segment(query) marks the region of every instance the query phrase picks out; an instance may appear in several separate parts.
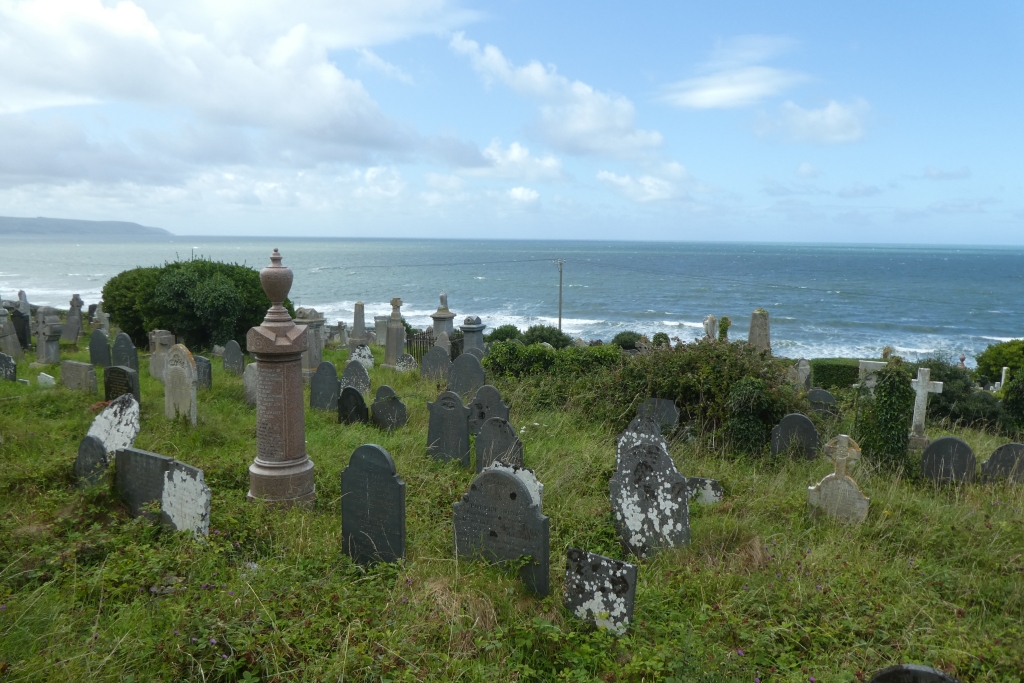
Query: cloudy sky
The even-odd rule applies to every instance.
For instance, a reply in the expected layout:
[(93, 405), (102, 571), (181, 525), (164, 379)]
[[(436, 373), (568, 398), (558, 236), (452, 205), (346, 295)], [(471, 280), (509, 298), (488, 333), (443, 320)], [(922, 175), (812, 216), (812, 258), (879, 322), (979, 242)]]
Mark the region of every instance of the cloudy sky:
[(216, 0), (0, 0), (0, 215), (132, 220), (183, 234), (474, 237), (1024, 244), (1024, 77), (1024, 2), (541, 2), (513, 0), (485, 4), (444, 0)]

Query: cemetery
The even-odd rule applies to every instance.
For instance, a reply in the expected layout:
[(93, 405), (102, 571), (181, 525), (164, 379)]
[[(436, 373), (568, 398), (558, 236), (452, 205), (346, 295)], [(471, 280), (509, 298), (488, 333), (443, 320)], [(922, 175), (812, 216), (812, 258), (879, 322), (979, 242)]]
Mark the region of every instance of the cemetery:
[[(715, 681), (1024, 681), (1024, 424), (1024, 370), (975, 381), (967, 370), (941, 360), (912, 364), (886, 352), (881, 359), (789, 359), (772, 357), (770, 314), (760, 307), (751, 313), (749, 341), (728, 341), (729, 319), (708, 316), (700, 339), (629, 336), (603, 344), (570, 339), (555, 329), (495, 329), (442, 295), (429, 350), (407, 335), (396, 293), (391, 314), (367, 322), (360, 302), (352, 320), (332, 328), (315, 309), (292, 309), (287, 297), (294, 275), (276, 249), (254, 295), (254, 275), (226, 269), (261, 307), (258, 319), (209, 321), (209, 328), (146, 329), (131, 306), (111, 295), (96, 320), (76, 294), (67, 311), (41, 310), (26, 317), (31, 340), (6, 317), (0, 319), (0, 560), (0, 680), (412, 681), (416, 680)], [(221, 271), (208, 264), (169, 266), (169, 273)]]

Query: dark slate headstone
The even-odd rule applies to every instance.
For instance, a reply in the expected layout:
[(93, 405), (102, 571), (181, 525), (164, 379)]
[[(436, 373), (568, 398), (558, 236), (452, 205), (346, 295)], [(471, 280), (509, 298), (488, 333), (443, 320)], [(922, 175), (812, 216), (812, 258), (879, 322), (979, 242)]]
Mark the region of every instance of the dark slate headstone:
[(405, 425), (408, 418), (406, 405), (401, 401), (395, 391), (385, 384), (377, 389), (374, 402), (371, 407), (372, 422), (379, 428), (386, 431), (391, 431)]
[(138, 372), (139, 368), (138, 352), (131, 339), (126, 333), (122, 332), (117, 335), (114, 342), (111, 358), (111, 365), (128, 367)]
[(662, 437), (660, 426), (657, 422), (649, 418), (638, 416), (632, 420), (623, 434), (620, 438), (628, 433), (632, 433), (658, 437)]
[(365, 394), (371, 389), (371, 381), (366, 367), (358, 361), (353, 360), (346, 363), (344, 370), (340, 379), (342, 387), (351, 386), (357, 389), (360, 393)]
[(807, 397), (814, 412), (820, 415), (827, 414), (835, 414), (837, 411), (837, 402), (834, 396), (826, 390), (821, 388), (812, 388), (808, 393)]
[(338, 422), (346, 424), (367, 423), (369, 420), (368, 408), (362, 395), (356, 388), (349, 386), (345, 386), (342, 390), (338, 400)]
[(31, 344), (31, 330), (30, 317), (17, 310), (13, 310), (10, 315), (11, 321), (15, 328), (16, 334), (23, 349), (28, 349)]
[(91, 486), (99, 483), (105, 475), (109, 464), (105, 445), (98, 437), (86, 435), (80, 443), (77, 456), (74, 465), (74, 473), (79, 482), (80, 486)]
[(922, 469), (924, 476), (938, 482), (973, 482), (975, 477), (976, 461), (975, 455), (969, 445), (956, 437), (946, 436), (935, 440), (925, 448), (922, 458)]
[(457, 556), (466, 558), (481, 557), (491, 563), (513, 562), (527, 556), (531, 559), (520, 569), (520, 576), (529, 589), (541, 596), (549, 594), (549, 519), (542, 514), (539, 489), (533, 476), (529, 471), (497, 467), (485, 470), (474, 479), (469, 490), (454, 506), (455, 547)]
[(90, 363), (97, 367), (108, 367), (112, 365), (111, 358), (111, 351), (107, 336), (102, 330), (98, 329), (92, 332), (89, 343)]
[(988, 460), (984, 461), (980, 467), (985, 481), (993, 481), (999, 479), (1005, 479), (1016, 484), (1024, 484), (1024, 444), (1016, 443), (1009, 443), (1001, 446), (994, 451)]
[(476, 469), (478, 473), (495, 461), (518, 467), (524, 467), (523, 446), (514, 429), (506, 419), (499, 417), (493, 417), (485, 421), (476, 437), (475, 443), (476, 459)]
[(208, 358), (201, 356), (194, 356), (193, 359), (196, 365), (197, 385), (197, 389), (212, 389), (212, 363)]
[(437, 400), (427, 404), (430, 415), (428, 426), (427, 453), (436, 459), (444, 461), (459, 460), (464, 467), (469, 467), (470, 449), (468, 420), (470, 409), (464, 405), (458, 394), (447, 391), (440, 394)]
[(392, 456), (383, 447), (365, 443), (354, 451), (348, 465), (341, 475), (342, 503), (342, 530), (344, 551), (358, 564), (364, 565), (380, 562), (393, 562), (405, 557), (406, 526), (405, 483), (398, 474)]
[(470, 354), (463, 353), (452, 363), (448, 377), (448, 390), (460, 395), (466, 395), (474, 392), (486, 384), (486, 374), (479, 361), (476, 357)]
[(471, 411), (469, 419), (469, 426), (471, 434), (477, 434), (485, 422), (492, 417), (498, 417), (508, 420), (509, 416), (509, 408), (504, 402), (498, 389), (491, 385), (484, 385), (478, 389), (469, 405)]
[(941, 671), (926, 666), (910, 664), (901, 664), (876, 672), (871, 678), (869, 683), (961, 683), (958, 679)]
[(679, 425), (680, 413), (673, 401), (667, 399), (657, 398), (647, 398), (638, 408), (638, 417), (653, 419), (660, 427), (662, 434), (670, 434)]
[(128, 505), (131, 516), (137, 517), (145, 513), (144, 508), (153, 503), (161, 504), (165, 479), (165, 475), (174, 459), (134, 448), (127, 448), (116, 451), (115, 465), (117, 489), (122, 500)]
[(422, 359), (420, 369), (420, 374), (433, 380), (439, 382), (447, 378), (452, 364), (449, 351), (441, 346), (434, 346), (425, 353)]
[(130, 368), (119, 366), (110, 366), (104, 372), (104, 384), (105, 400), (110, 401), (124, 394), (132, 394), (137, 402), (141, 403), (140, 387), (138, 373)]
[(0, 378), (8, 381), (15, 382), (17, 381), (17, 364), (14, 358), (6, 354), (0, 353)]
[(241, 376), (244, 371), (244, 357), (240, 346), (236, 340), (232, 339), (227, 342), (224, 347), (223, 358), (223, 369), (237, 376)]
[(637, 582), (637, 566), (574, 548), (568, 548), (564, 583), (564, 607), (574, 615), (582, 620), (616, 635), (622, 635), (627, 631), (632, 619)]
[(812, 421), (804, 415), (799, 413), (793, 413), (785, 416), (771, 431), (771, 454), (776, 455), (787, 452), (792, 443), (796, 443), (801, 454), (808, 460), (814, 460), (817, 456), (819, 441), (819, 435)]
[(318, 366), (310, 381), (310, 408), (328, 411), (336, 411), (341, 388), (334, 364), (329, 361), (322, 361)]
[(485, 354), (484, 350), (476, 347), (472, 347), (465, 350), (464, 353), (475, 356), (477, 360), (482, 362), (483, 358)]

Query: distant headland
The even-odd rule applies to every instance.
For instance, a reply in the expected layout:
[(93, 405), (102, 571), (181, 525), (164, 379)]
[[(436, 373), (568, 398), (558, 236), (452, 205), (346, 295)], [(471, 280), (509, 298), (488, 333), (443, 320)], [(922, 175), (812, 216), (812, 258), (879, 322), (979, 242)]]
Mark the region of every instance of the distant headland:
[(173, 237), (172, 233), (163, 229), (144, 226), (133, 222), (115, 221), (96, 221), (71, 219), (8, 217), (0, 216), (0, 236), (60, 236), (81, 238), (100, 237)]

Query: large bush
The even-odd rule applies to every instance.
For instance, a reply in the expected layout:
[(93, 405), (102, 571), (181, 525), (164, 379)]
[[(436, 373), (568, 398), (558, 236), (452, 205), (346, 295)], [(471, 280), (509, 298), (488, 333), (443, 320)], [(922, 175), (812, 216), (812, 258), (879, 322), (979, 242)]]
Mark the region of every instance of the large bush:
[(1024, 371), (1018, 371), (1012, 375), (1006, 386), (1002, 388), (1003, 398), (1002, 404), (1008, 420), (1017, 430), (1024, 429)]
[(930, 380), (943, 383), (943, 392), (929, 395), (927, 414), (929, 419), (946, 420), (964, 427), (987, 428), (1005, 428), (1007, 419), (1006, 414), (999, 402), (991, 393), (976, 390), (971, 371), (940, 359), (929, 359), (919, 363), (918, 367), (930, 368)]
[(858, 381), (859, 369), (859, 363), (856, 359), (834, 358), (822, 358), (809, 361), (812, 374), (812, 385), (825, 389), (839, 389), (848, 388)]
[(877, 464), (887, 469), (894, 470), (901, 467), (909, 471), (910, 459), (908, 451), (915, 393), (912, 387), (910, 369), (900, 358), (893, 358), (878, 372), (874, 398), (867, 401), (860, 426), (860, 444), (867, 455), (871, 456)]
[(540, 344), (544, 342), (552, 345), (556, 349), (566, 348), (572, 344), (572, 339), (557, 328), (552, 326), (538, 325), (533, 325), (522, 336), (521, 340), (525, 345)]
[(627, 330), (616, 334), (610, 343), (625, 350), (631, 350), (636, 348), (636, 344), (640, 340), (641, 336), (638, 332)]
[(990, 345), (976, 357), (978, 377), (986, 378), (992, 382), (1001, 381), (1002, 367), (1009, 367), (1012, 374), (1024, 368), (1024, 340), (1011, 340)]
[(725, 433), (733, 447), (738, 451), (753, 454), (763, 452), (773, 425), (777, 423), (783, 412), (783, 407), (772, 393), (767, 382), (763, 378), (745, 377), (732, 384), (728, 392), (726, 400), (729, 416), (725, 423)]
[(572, 378), (590, 373), (603, 368), (612, 368), (624, 362), (623, 355), (618, 347), (610, 346), (600, 346), (580, 348), (571, 346), (558, 350), (535, 344), (528, 346), (511, 341), (493, 342), (483, 361), (483, 366), (495, 376), (511, 378), (521, 378), (533, 375), (546, 374), (564, 378)]
[[(103, 290), (104, 306), (112, 321), (131, 337), (137, 346), (146, 345), (150, 329), (167, 329), (184, 338), (186, 345), (193, 349), (202, 349), (234, 339), (244, 347), (248, 329), (260, 324), (270, 304), (260, 284), (258, 271), (247, 266), (202, 260), (169, 262), (161, 267), (138, 268), (123, 272), (108, 280)], [(292, 316), (295, 312), (287, 300), (285, 304)]]
[(515, 325), (509, 324), (498, 326), (490, 335), (486, 335), (485, 339), (489, 342), (494, 342), (505, 341), (515, 339), (522, 340), (522, 333)]

